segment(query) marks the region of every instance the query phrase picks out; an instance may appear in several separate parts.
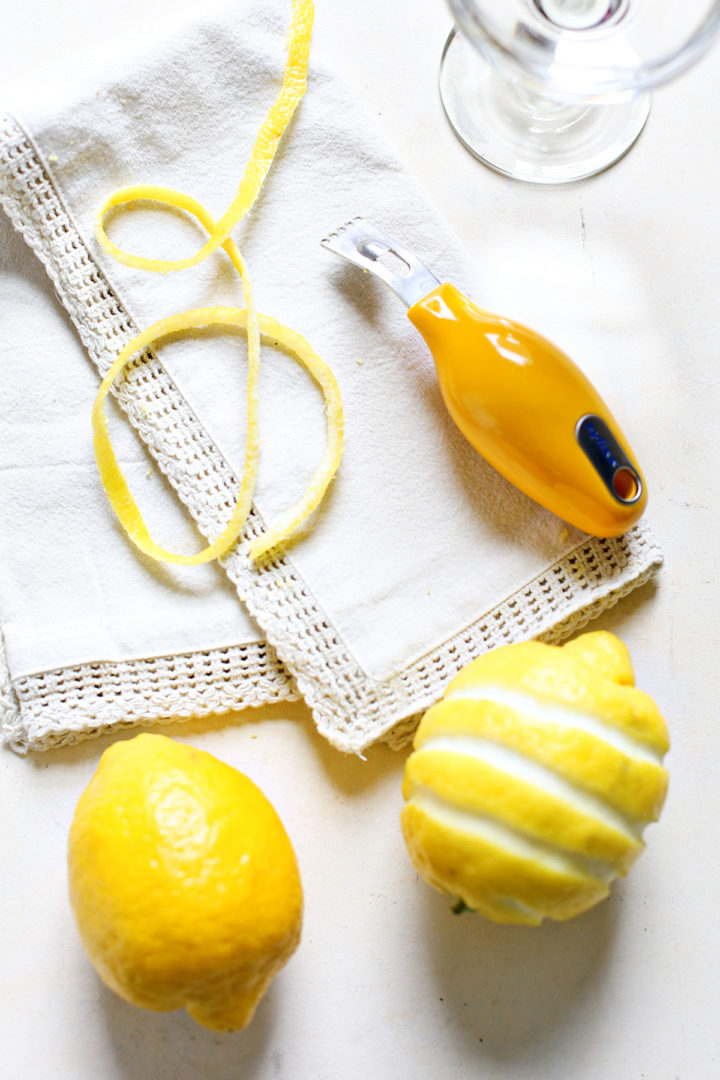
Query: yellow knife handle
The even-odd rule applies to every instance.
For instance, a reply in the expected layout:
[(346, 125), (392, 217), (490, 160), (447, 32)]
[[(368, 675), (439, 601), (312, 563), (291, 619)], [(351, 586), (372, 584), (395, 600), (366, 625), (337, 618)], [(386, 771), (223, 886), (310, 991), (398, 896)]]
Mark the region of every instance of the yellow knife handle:
[(475, 449), (504, 476), (524, 492), (569, 523), (595, 536), (609, 537), (623, 534), (641, 517), (647, 502), (646, 484), (618, 424), (594, 387), (567, 355), (536, 332), (510, 320), (492, 314), (473, 304), (449, 283), (442, 284), (410, 308), (407, 315), (426, 340), (434, 359), (443, 399), (455, 423)]

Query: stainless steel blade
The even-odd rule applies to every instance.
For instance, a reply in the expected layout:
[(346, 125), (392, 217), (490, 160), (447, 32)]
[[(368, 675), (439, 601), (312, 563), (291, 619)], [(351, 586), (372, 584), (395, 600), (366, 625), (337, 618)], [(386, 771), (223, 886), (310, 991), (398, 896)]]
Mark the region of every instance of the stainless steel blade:
[(361, 217), (356, 217), (339, 228), (321, 241), (322, 246), (383, 280), (409, 308), (436, 288), (441, 283), (412, 252), (395, 242), (374, 225)]

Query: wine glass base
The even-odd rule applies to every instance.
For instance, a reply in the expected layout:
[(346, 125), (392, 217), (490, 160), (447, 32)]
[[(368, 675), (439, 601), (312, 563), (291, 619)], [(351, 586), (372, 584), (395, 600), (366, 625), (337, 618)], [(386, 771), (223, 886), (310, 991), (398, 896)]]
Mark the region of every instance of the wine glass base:
[(507, 79), (454, 29), (446, 42), (440, 69), (440, 94), (448, 120), (462, 143), (480, 161), (504, 175), (523, 181), (549, 184), (570, 182), (594, 175), (606, 169), (625, 154), (641, 133), (650, 111), (650, 94), (644, 93), (608, 103), (569, 103), (552, 100)]

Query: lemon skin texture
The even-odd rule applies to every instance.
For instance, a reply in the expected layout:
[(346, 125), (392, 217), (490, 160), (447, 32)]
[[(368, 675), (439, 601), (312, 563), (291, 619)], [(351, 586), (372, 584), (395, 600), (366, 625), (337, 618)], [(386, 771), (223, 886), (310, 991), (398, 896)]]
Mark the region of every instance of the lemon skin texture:
[(303, 896), (297, 862), (285, 829), (269, 801), (247, 777), (209, 754), (158, 735), (145, 734), (115, 744), (103, 754), (95, 774), (78, 801), (68, 840), (69, 896), (84, 947), (103, 982), (130, 1003), (154, 1011), (184, 1008), (201, 1024), (216, 1031), (241, 1030), (249, 1023), (264, 992), (298, 945), (301, 931)]
[(613, 634), (597, 632), (583, 635), (561, 647), (531, 641), (498, 648), (471, 662), (450, 682), (442, 699), (423, 716), (404, 773), (401, 824), (410, 857), (421, 878), (496, 922), (537, 925), (546, 917), (564, 921), (586, 910), (607, 896), (613, 879), (626, 874), (643, 849), (642, 830), (660, 816), (669, 780), (662, 761), (669, 746), (666, 724), (653, 700), (635, 687), (629, 651)]

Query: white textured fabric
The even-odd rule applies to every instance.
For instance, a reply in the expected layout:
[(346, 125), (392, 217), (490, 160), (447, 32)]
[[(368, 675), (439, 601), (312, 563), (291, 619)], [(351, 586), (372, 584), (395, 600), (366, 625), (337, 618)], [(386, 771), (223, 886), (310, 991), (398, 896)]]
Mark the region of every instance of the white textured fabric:
[[(67, 375), (54, 364), (54, 333), (25, 338), (23, 366), (35, 391), (51, 376), (57, 409), (48, 411), (55, 439), (25, 427), (20, 441), (5, 424), (1, 443), (5, 469), (18, 474), (3, 505), (3, 551), (22, 533), (21, 574), (0, 568), (0, 602), (6, 658), (2, 690), (8, 738), (18, 746), (38, 747), (120, 723), (169, 715), (151, 693), (143, 710), (137, 680), (165, 677), (164, 664), (182, 652), (172, 685), (183, 698), (178, 672), (190, 672), (185, 715), (295, 694), (294, 681), (312, 709), (319, 729), (337, 748), (358, 752), (381, 736), (398, 745), (457, 668), (486, 647), (531, 636), (562, 637), (647, 578), (660, 566), (661, 554), (645, 525), (614, 541), (588, 539), (533, 503), (498, 476), (466, 444), (443, 409), (427, 349), (385, 286), (334, 260), (317, 243), (324, 232), (360, 212), (418, 252), (435, 271), (481, 301), (479, 283), (460, 246), (319, 55), (314, 55), (307, 93), (252, 214), (235, 233), (250, 266), (260, 309), (302, 333), (337, 372), (346, 409), (346, 448), (340, 472), (324, 505), (284, 557), (258, 571), (246, 557), (247, 539), (300, 495), (323, 449), (325, 416), (317, 389), (291, 360), (266, 348), (261, 383), (262, 463), (253, 515), (239, 548), (224, 560), (225, 571), (271, 647), (237, 603), (237, 638), (226, 592), (214, 573), (139, 570), (137, 557), (112, 524), (89, 459), (89, 420), (80, 432), (81, 413), (91, 405), (89, 371)], [(182, 274), (152, 276), (114, 264), (97, 248), (92, 227), (98, 204), (115, 187), (141, 182), (171, 184), (199, 198), (219, 216), (232, 198), (260, 124), (277, 90), (290, 4), (281, 0), (260, 5), (248, 2), (187, 12), (143, 41), (117, 46), (6, 92), (7, 117), (0, 128), (0, 195), (8, 216), (44, 266), (96, 369), (102, 373), (137, 329), (186, 307), (242, 303), (239, 286), (221, 254)], [(244, 342), (214, 335), (172, 344), (144, 360), (119, 388), (118, 400), (154, 462), (205, 536), (215, 536), (230, 511), (243, 452)], [(118, 217), (111, 235), (124, 248), (162, 258), (186, 254), (202, 242), (196, 227), (175, 215), (144, 208)], [(169, 511), (145, 459), (117, 422), (113, 424), (132, 483), (159, 541), (188, 551), (192, 532)], [(66, 586), (79, 575), (103, 588), (110, 561), (118, 588), (114, 613), (82, 610), (63, 633), (37, 616), (64, 595), (67, 613), (78, 590)], [(39, 523), (50, 489), (75, 530), (54, 547)], [(66, 461), (82, 464), (85, 498), (77, 499), (78, 472), (64, 473)], [(28, 313), (28, 296), (5, 314), (6, 319)], [(30, 465), (34, 488), (24, 488), (20, 473)], [(86, 399), (79, 404), (71, 388), (76, 377)], [(73, 697), (64, 693), (69, 679), (80, 691)], [(97, 551), (112, 540), (111, 558)], [(236, 659), (247, 675), (238, 685)], [(123, 581), (134, 601), (124, 602)]]
[[(0, 311), (3, 328), (1, 385), (3, 402), (0, 447), (0, 605), (1, 614), (0, 673), (4, 737), (19, 749), (63, 742), (131, 722), (203, 715), (298, 696), (283, 668), (219, 567), (162, 568), (145, 559), (138, 559), (115, 522), (102, 489), (97, 485), (88, 414), (97, 388), (97, 378), (41, 267), (5, 218), (0, 216)], [(198, 540), (138, 442), (118, 427), (118, 451), (129, 474), (149, 504), (158, 529), (170, 528), (190, 546)]]

